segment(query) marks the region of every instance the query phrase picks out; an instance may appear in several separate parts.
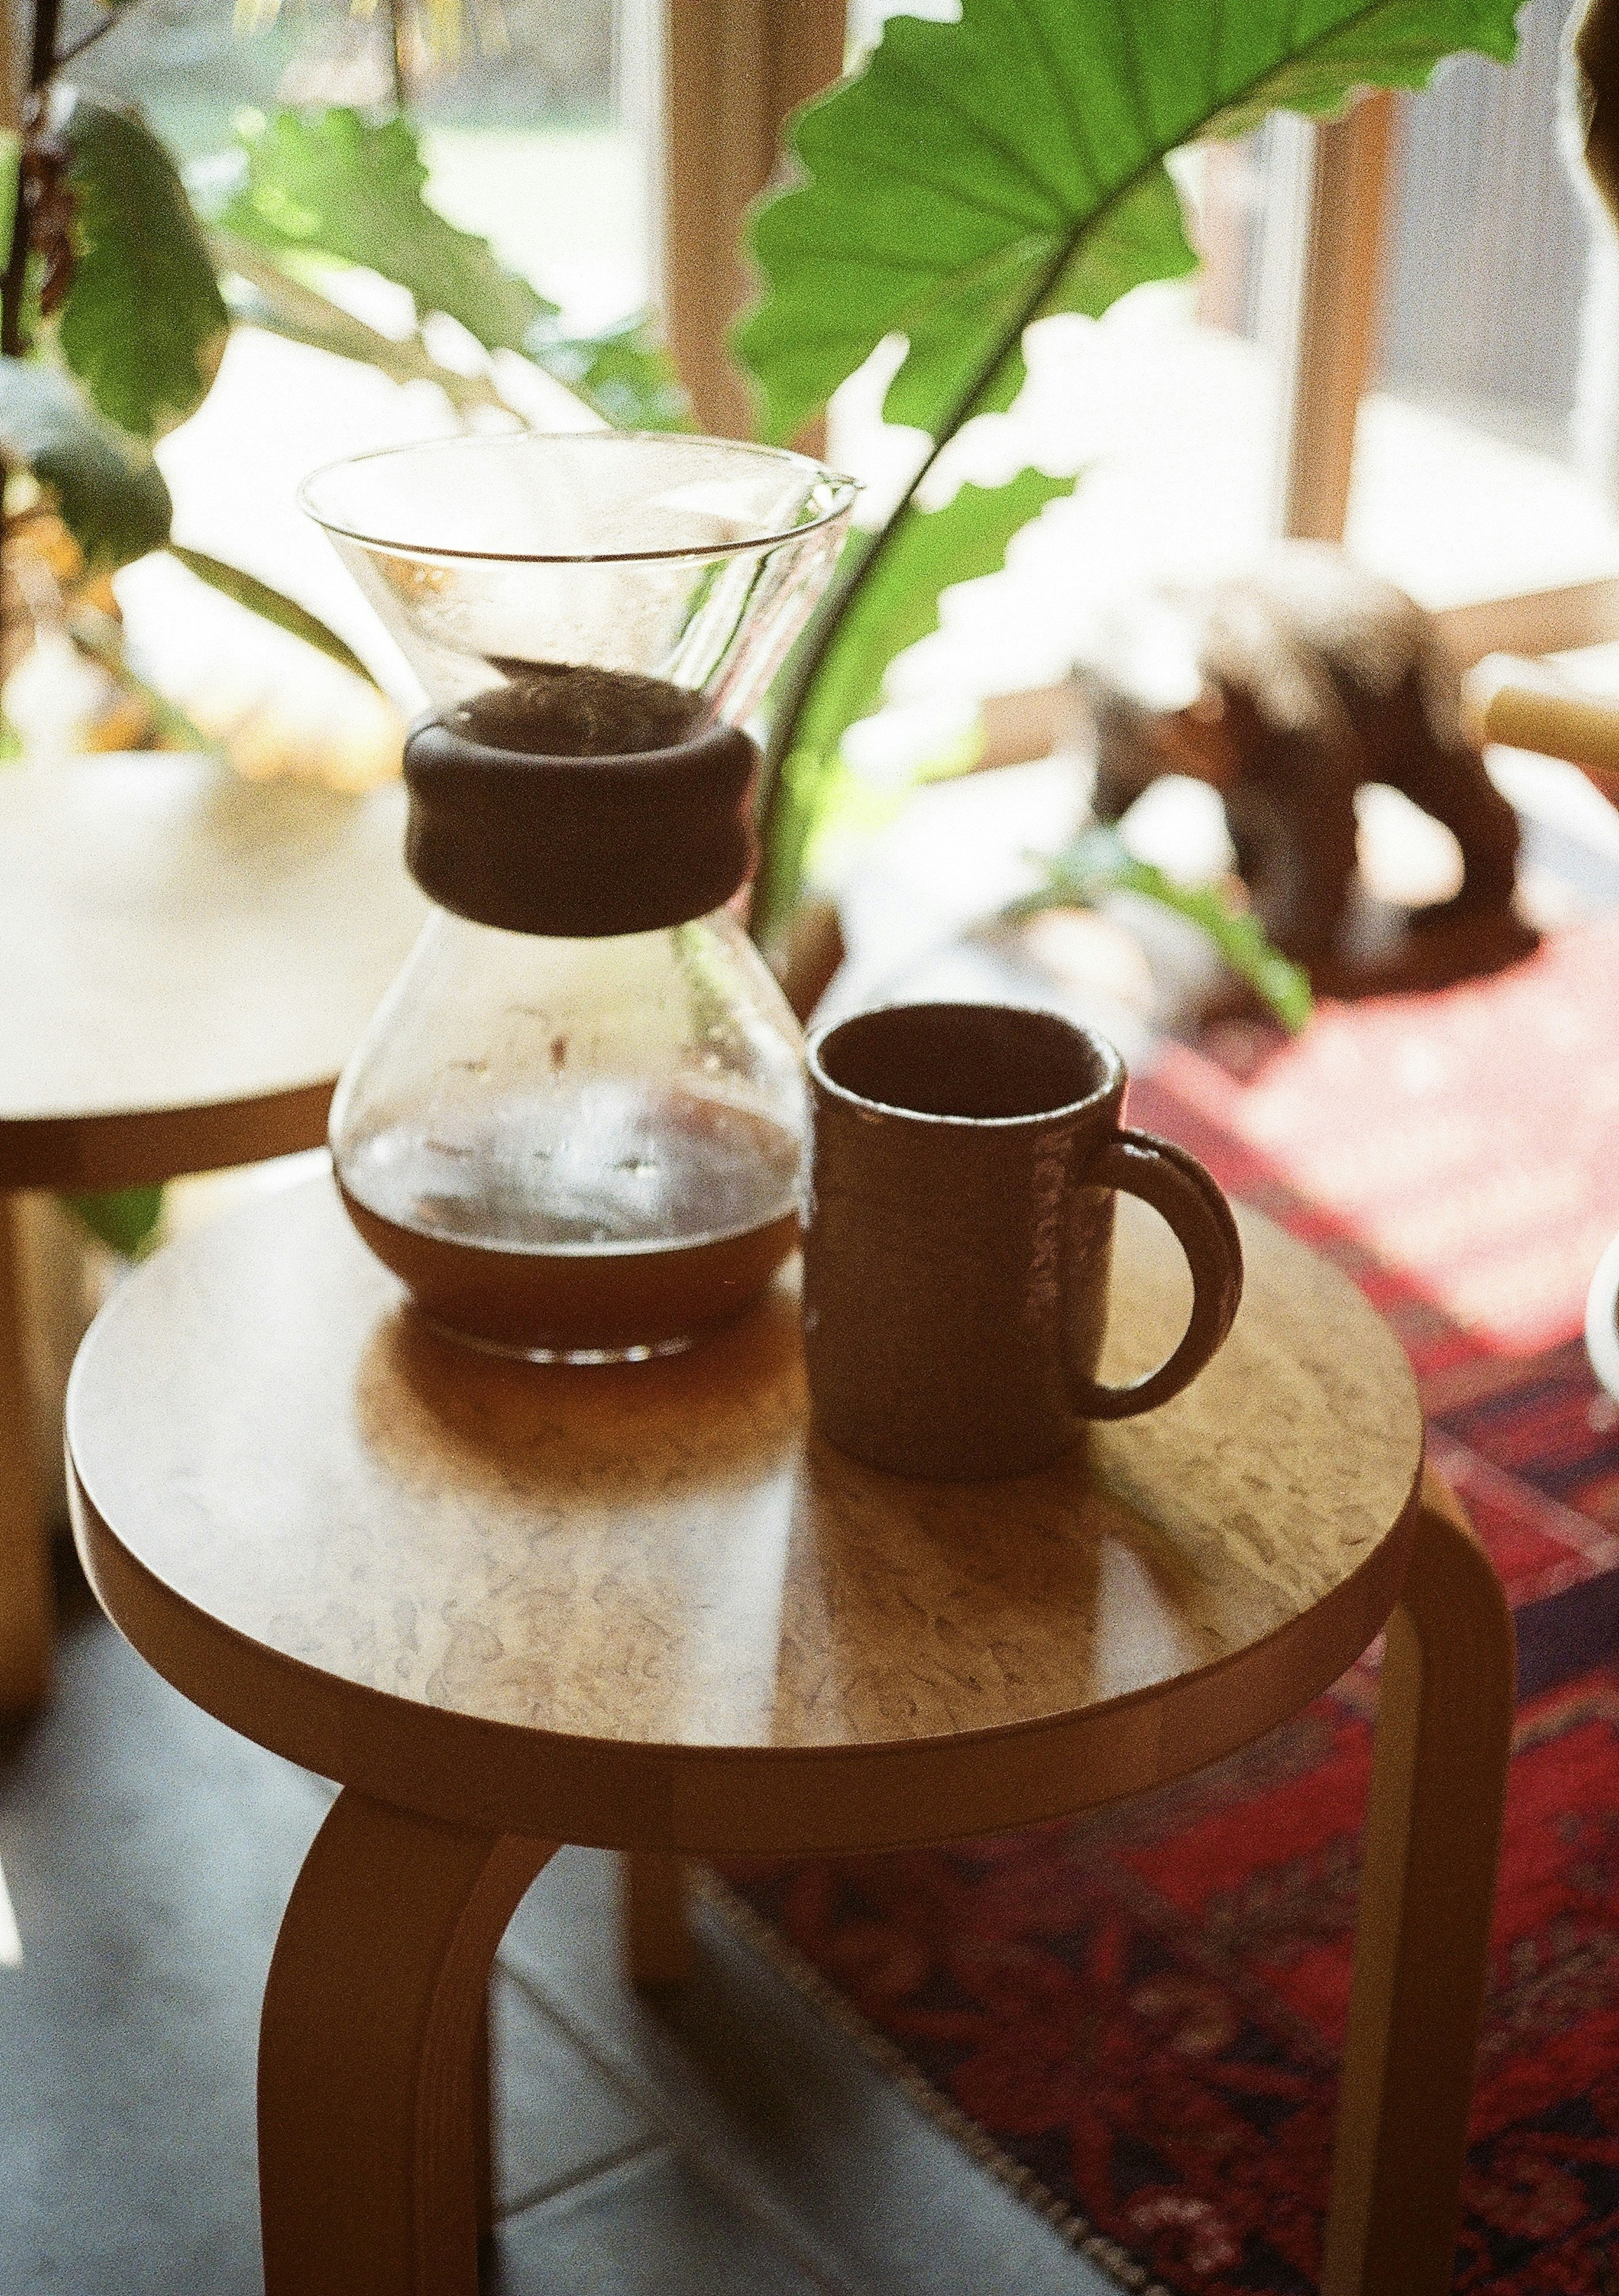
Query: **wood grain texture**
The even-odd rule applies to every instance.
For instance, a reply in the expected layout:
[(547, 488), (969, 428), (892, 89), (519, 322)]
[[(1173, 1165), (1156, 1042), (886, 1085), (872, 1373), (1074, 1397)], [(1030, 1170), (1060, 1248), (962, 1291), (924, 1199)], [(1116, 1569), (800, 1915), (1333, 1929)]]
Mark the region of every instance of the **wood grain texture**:
[[(1332, 1680), (1377, 1632), (1397, 1595), (1421, 1446), (1420, 1413), (1398, 1343), (1347, 1283), (1261, 1220), (1244, 1221), (1250, 1290), (1227, 1349), (1179, 1399), (1144, 1419), (1105, 1428), (1056, 1470), (993, 1486), (908, 1483), (855, 1465), (806, 1432), (795, 1299), (784, 1284), (748, 1319), (686, 1358), (603, 1371), (515, 1365), (435, 1340), (355, 1238), (325, 1182), (255, 1204), (159, 1255), (111, 1302), (80, 1353), (67, 1410), (81, 1551), (103, 1605), (160, 1672), (224, 1720), (311, 1767), (457, 1822), (641, 1849), (806, 1848), (982, 1832), (1139, 1788), (1247, 1741)], [(1160, 1356), (1185, 1315), (1183, 1263), (1166, 1233), (1122, 1201), (1109, 1375)]]
[[(748, 388), (727, 347), (727, 328), (757, 291), (742, 252), (744, 218), (777, 168), (779, 131), (793, 111), (839, 78), (844, 60), (846, 0), (668, 0), (664, 19), (662, 220), (664, 310), (670, 348), (703, 430), (748, 439), (756, 430)], [(821, 452), (820, 424), (798, 442), (810, 453)]]
[(32, 1400), (29, 1390), (22, 1318), (18, 1200), (0, 1189), (0, 1714), (9, 1718), (29, 1713), (48, 1695), (53, 1674), (53, 1603), (47, 1539), (41, 1519), (38, 1480), (36, 1472)]
[(1335, 2163), (1320, 2285), (1326, 2296), (1443, 2296), (1451, 2285), (1478, 2032), (1488, 1972), (1489, 1941), (1515, 1708), (1516, 1630), (1501, 1584), (1448, 1489), (1432, 1472), (1426, 1478), (1405, 1587), (1389, 1625), (1382, 1676)]
[(302, 1866), (278, 1935), (265, 1995), (259, 2057), (259, 2169), (266, 2296), (477, 2296), (479, 2126), (489, 2079), (483, 2027), (491, 1960), (514, 1909), (555, 1845), (450, 1829), (344, 1792), (333, 1805)]
[(357, 800), (300, 783), (247, 783), (206, 758), (156, 755), (105, 758), (0, 774), (0, 1186), (113, 1187), (319, 1145), (333, 1081), (426, 914), (402, 863), (403, 791), (392, 788)]
[(1312, 194), (1286, 453), (1283, 531), (1289, 536), (1341, 543), (1347, 518), (1359, 405), (1370, 376), (1376, 338), (1378, 282), (1397, 97), (1381, 89), (1363, 95), (1344, 119), (1316, 124)]

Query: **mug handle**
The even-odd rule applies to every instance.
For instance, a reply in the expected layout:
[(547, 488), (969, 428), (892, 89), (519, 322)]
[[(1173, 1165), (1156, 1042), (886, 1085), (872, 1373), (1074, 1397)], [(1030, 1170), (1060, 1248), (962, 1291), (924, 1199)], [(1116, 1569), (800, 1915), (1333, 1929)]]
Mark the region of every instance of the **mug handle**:
[(1092, 1420), (1115, 1420), (1151, 1410), (1181, 1391), (1212, 1358), (1229, 1332), (1243, 1291), (1243, 1258), (1237, 1229), (1226, 1197), (1205, 1168), (1184, 1149), (1145, 1133), (1121, 1127), (1081, 1169), (1077, 1185), (1122, 1190), (1141, 1199), (1160, 1213), (1181, 1245), (1192, 1275), (1195, 1298), (1187, 1330), (1168, 1359), (1155, 1370), (1121, 1388), (1074, 1372), (1071, 1374), (1072, 1403), (1077, 1415)]

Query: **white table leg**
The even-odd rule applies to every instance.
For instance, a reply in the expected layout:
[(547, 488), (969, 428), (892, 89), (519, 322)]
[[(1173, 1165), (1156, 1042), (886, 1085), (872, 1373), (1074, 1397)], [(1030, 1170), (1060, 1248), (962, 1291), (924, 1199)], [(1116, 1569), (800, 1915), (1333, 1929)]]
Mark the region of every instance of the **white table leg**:
[(259, 2101), (261, 2212), (267, 2296), (476, 2296), (480, 2204), (479, 2128), (487, 2094), (486, 2013), (490, 1963), (513, 1910), (555, 1845), (463, 1830), (382, 1804), (344, 1789), (311, 1847), (284, 1917), (267, 1987), (260, 2035)]
[(47, 1530), (43, 1519), (34, 1445), (33, 1409), (25, 1356), (18, 1202), (12, 1193), (0, 1189), (0, 1714), (15, 1718), (35, 1710), (49, 1694), (53, 1671), (53, 1609)]

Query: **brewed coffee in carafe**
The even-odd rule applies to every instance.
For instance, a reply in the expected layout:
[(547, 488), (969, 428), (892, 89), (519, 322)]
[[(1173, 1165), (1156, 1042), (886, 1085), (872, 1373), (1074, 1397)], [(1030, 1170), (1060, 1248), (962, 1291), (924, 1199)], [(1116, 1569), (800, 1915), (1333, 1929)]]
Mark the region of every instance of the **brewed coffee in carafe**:
[(436, 910), (340, 1081), (330, 1131), (338, 1181), (355, 1227), (437, 1327), (485, 1347), (543, 1359), (628, 1360), (683, 1348), (752, 1303), (796, 1241), (807, 1128), (800, 1034), (783, 996), (728, 906), (752, 871), (755, 749), (743, 725), (825, 581), (853, 489), (805, 458), (703, 439), (528, 435), (441, 442), (364, 457), (316, 476), (305, 495), (439, 703), (407, 745), (408, 862)]

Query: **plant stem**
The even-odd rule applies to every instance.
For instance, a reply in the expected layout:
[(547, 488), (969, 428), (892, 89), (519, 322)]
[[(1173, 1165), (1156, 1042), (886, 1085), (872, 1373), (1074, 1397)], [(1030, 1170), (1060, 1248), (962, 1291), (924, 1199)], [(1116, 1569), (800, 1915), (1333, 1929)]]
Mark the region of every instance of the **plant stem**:
[[(20, 357), (22, 348), (21, 309), (26, 282), (30, 219), (25, 193), (23, 153), (20, 149), (11, 239), (4, 275), (0, 278), (0, 356)], [(31, 30), (28, 99), (21, 108), (24, 141), (36, 122), (39, 99), (54, 69), (60, 0), (37, 0)], [(4, 526), (4, 484), (10, 465), (0, 461), (0, 532)]]
[(110, 11), (99, 22), (55, 54), (52, 70), (57, 71), (86, 52), (107, 35), (119, 20), (119, 12)]
[[(1075, 230), (1045, 269), (1015, 319), (945, 419), (892, 512), (863, 549), (841, 569), (789, 668), (773, 718), (761, 767), (758, 831), (768, 871), (791, 799), (785, 773), (814, 685), (834, 647), (847, 617), (885, 557), (921, 487), (943, 451), (978, 409), (999, 370), (1033, 322), (1073, 255), (1081, 233)], [(781, 922), (773, 898), (756, 905), (752, 929), (757, 938)], [(1083, 226), (1093, 230), (1105, 214), (1133, 191), (1139, 177), (1132, 176)]]
[(406, 0), (389, 0), (388, 13), (394, 102), (396, 111), (402, 114), (407, 110), (410, 97), (409, 77), (406, 56), (407, 28), (405, 12)]
[(29, 92), (37, 94), (45, 87), (55, 67), (56, 39), (60, 13), (60, 0), (36, 0), (31, 44)]
[[(23, 165), (20, 160), (17, 193), (10, 249), (4, 276), (0, 281), (0, 355), (20, 357), (22, 351), (22, 304), (25, 291), (29, 239), (29, 217)], [(39, 123), (43, 111), (43, 95), (55, 68), (60, 0), (35, 0), (29, 63), (29, 96), (22, 111), (24, 140)]]

